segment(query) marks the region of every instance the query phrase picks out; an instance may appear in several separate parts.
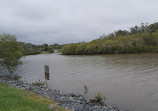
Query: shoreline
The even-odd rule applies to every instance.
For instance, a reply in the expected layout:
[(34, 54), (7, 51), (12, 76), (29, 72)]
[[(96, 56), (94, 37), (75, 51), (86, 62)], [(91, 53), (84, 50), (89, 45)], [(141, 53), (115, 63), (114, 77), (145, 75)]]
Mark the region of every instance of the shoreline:
[(55, 90), (47, 88), (43, 86), (37, 86), (30, 84), (26, 82), (14, 80), (6, 78), (7, 77), (0, 76), (0, 81), (1, 81), (8, 84), (9, 86), (19, 89), (23, 89), (28, 91), (33, 92), (39, 95), (40, 96), (45, 97), (54, 101), (60, 104), (58, 105), (66, 109), (68, 109), (74, 111), (121, 111), (119, 110), (118, 109), (111, 106), (105, 103), (104, 105), (100, 105), (96, 103), (93, 103), (93, 104), (86, 101), (82, 95), (76, 95), (72, 93), (64, 93), (60, 91)]

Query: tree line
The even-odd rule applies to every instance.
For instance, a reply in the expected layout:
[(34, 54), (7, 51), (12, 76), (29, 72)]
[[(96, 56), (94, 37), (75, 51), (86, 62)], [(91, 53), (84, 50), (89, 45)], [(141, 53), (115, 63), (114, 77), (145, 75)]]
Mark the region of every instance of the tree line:
[(114, 32), (107, 35), (103, 35), (99, 38), (90, 42), (86, 42), (74, 43), (65, 45), (62, 49), (62, 54), (67, 55), (77, 55), (96, 54), (115, 54), (134, 53), (154, 53), (158, 52), (158, 22), (151, 24), (145, 23), (141, 23), (140, 27), (136, 25), (136, 26), (130, 28), (128, 32), (128, 30), (118, 30)]
[(62, 45), (56, 44), (56, 43), (52, 45), (49, 45), (45, 43), (41, 45), (36, 45), (29, 43), (19, 42), (19, 45), (23, 47), (21, 48), (25, 49), (23, 50), (24, 52), (23, 51), (24, 55), (33, 55), (45, 53), (53, 53), (54, 51), (52, 50), (57, 49), (61, 49), (62, 47)]
[(18, 66), (22, 64), (21, 57), (28, 55), (40, 54), (45, 52), (49, 53), (53, 53), (53, 49), (61, 49), (62, 47), (63, 46), (58, 44), (48, 45), (49, 44), (35, 45), (30, 43), (26, 43), (17, 41), (16, 37), (14, 35), (6, 34), (1, 34), (0, 37), (0, 67), (6, 68), (11, 75), (15, 70), (16, 70)]

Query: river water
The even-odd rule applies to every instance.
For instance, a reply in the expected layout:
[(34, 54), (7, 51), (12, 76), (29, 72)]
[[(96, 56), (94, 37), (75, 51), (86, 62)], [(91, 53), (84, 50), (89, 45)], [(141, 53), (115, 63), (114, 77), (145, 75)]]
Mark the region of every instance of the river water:
[(88, 93), (84, 96), (88, 99), (94, 97), (95, 93), (100, 92), (106, 96), (108, 102), (110, 101), (112, 105), (124, 110), (135, 111), (158, 111), (158, 54), (130, 54), (120, 55), (122, 54), (114, 55), (102, 55), (80, 56), (65, 56), (58, 54), (42, 54), (40, 55), (27, 56), (21, 60), (23, 60), (23, 65), (19, 67), (17, 73), (21, 74), (23, 80), (31, 83), (39, 80), (44, 81), (44, 65), (49, 65), (50, 69), (50, 80), (48, 81), (48, 85), (50, 88), (59, 90), (67, 93), (84, 94), (84, 85), (88, 86)]

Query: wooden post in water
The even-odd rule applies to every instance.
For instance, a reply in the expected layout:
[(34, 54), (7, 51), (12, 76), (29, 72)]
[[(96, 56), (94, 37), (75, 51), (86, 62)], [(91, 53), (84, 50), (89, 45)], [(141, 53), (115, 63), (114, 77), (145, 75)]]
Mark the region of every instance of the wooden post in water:
[(48, 80), (50, 80), (49, 73), (49, 65), (45, 65), (44, 67), (45, 71), (45, 75), (46, 83), (46, 87), (48, 87), (47, 79)]

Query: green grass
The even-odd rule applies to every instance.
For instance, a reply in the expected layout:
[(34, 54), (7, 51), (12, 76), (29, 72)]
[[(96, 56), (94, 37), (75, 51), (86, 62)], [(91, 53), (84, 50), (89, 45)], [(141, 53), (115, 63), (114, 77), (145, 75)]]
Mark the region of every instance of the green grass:
[[(29, 92), (25, 90), (18, 89), (12, 88), (5, 84), (1, 82), (0, 83), (0, 111), (64, 111), (64, 109), (63, 109), (57, 105), (58, 104), (46, 98), (41, 97), (37, 95), (34, 93)], [(49, 109), (49, 105), (52, 104), (56, 106), (58, 107), (54, 110)]]

